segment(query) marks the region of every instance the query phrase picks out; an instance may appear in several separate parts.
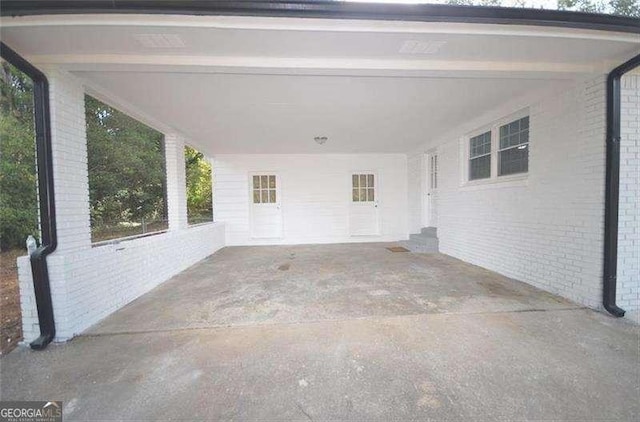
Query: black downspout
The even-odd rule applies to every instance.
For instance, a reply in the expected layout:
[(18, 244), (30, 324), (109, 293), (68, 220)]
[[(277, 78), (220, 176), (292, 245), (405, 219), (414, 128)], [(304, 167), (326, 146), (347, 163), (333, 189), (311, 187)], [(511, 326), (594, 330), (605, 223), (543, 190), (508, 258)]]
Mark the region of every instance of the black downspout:
[(53, 176), (49, 98), (49, 86), (46, 76), (5, 44), (0, 41), (0, 55), (8, 62), (30, 77), (33, 81), (34, 93), (34, 117), (35, 125), (40, 219), (42, 243), (30, 256), (34, 287), (40, 331), (40, 337), (29, 344), (34, 351), (44, 349), (55, 338), (55, 326), (48, 270), (46, 258), (56, 249), (57, 245)]
[(606, 121), (606, 176), (605, 199), (604, 255), (603, 294), (603, 304), (606, 310), (614, 316), (621, 317), (625, 315), (625, 311), (616, 305), (618, 221), (619, 195), (620, 152), (621, 130), (621, 92), (620, 81), (624, 74), (640, 65), (640, 55), (637, 55), (610, 72), (607, 78), (606, 105), (607, 112)]

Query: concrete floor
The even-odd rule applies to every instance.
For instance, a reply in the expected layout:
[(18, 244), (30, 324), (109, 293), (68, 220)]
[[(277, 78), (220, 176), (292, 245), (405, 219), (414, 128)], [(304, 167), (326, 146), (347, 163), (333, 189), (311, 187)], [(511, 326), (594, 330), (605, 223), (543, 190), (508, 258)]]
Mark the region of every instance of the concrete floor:
[(68, 344), (51, 346), (44, 353), (20, 349), (1, 359), (1, 399), (64, 400), (65, 420), (384, 420), (639, 420), (640, 414), (640, 364), (638, 327), (586, 309), (526, 285), (445, 256), (388, 252), (386, 244), (225, 248), (117, 312)]

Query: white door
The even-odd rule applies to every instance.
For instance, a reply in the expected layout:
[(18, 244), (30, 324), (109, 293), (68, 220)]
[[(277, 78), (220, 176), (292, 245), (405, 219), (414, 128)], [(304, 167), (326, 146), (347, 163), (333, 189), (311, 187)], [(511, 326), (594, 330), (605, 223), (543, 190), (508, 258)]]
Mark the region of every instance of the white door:
[(425, 205), (426, 215), (425, 223), (429, 227), (437, 227), (438, 213), (437, 209), (438, 191), (438, 156), (435, 152), (426, 154), (427, 170), (427, 176)]
[(349, 224), (351, 236), (372, 236), (380, 234), (379, 212), (378, 201), (378, 184), (377, 175), (372, 172), (360, 172), (352, 174), (351, 181), (351, 195)]
[(274, 174), (260, 173), (262, 174), (252, 174), (250, 179), (251, 187), (250, 197), (251, 205), (251, 234), (252, 238), (281, 238), (283, 235), (283, 223), (281, 201), (280, 178)]

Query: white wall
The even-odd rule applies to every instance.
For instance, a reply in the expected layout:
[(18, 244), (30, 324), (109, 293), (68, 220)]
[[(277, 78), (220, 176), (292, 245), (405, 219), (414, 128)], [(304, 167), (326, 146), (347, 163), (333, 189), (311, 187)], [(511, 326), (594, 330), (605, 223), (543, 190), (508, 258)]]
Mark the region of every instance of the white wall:
[[(312, 155), (218, 155), (214, 157), (214, 214), (216, 221), (224, 222), (227, 228), (226, 239), (228, 245), (271, 244), (275, 243), (290, 244), (378, 241), (393, 241), (408, 238), (407, 217), (407, 160), (404, 154), (316, 154)], [(276, 172), (281, 180), (282, 207), (284, 222), (284, 237), (279, 241), (252, 239), (250, 233), (250, 211), (249, 172)], [(351, 197), (351, 172), (375, 171), (378, 175), (378, 194), (381, 223), (381, 235), (369, 237), (350, 237), (349, 232), (349, 208)]]
[(425, 177), (426, 173), (424, 158), (424, 154), (416, 154), (408, 157), (408, 195), (408, 225), (410, 233), (418, 233), (423, 226), (422, 209), (424, 199), (425, 191), (422, 181)]
[[(50, 68), (47, 72), (50, 85), (51, 115), (56, 208), (58, 229), (58, 249), (47, 258), (56, 326), (56, 341), (67, 340), (154, 287), (224, 246), (224, 223), (213, 223), (190, 227), (186, 226), (186, 212), (184, 178), (178, 173), (184, 169), (183, 153), (184, 141), (180, 136), (170, 135), (165, 145), (167, 152), (167, 179), (174, 182), (167, 185), (170, 222), (169, 232), (107, 245), (95, 246), (91, 244), (87, 158), (84, 107), (84, 89), (80, 81), (68, 73)], [(39, 329), (30, 264), (27, 257), (21, 257), (18, 262), (24, 341), (29, 342), (38, 337)]]
[(640, 73), (626, 75), (622, 78), (621, 105), (621, 159), (619, 217), (617, 302), (619, 306), (626, 310), (630, 319), (640, 322)]
[[(438, 231), (441, 252), (520, 280), (592, 307), (600, 308), (602, 289), (605, 147), (605, 91), (604, 76), (572, 83), (565, 91), (549, 93), (545, 98), (533, 100), (521, 99), (506, 107), (492, 111), (460, 128), (460, 132), (439, 142), (439, 222)], [(526, 106), (530, 107), (530, 152), (529, 173), (527, 179), (506, 183), (493, 183), (462, 187), (461, 167), (467, 164), (460, 147), (465, 131), (491, 123)], [(412, 179), (410, 190), (417, 191), (419, 180)]]

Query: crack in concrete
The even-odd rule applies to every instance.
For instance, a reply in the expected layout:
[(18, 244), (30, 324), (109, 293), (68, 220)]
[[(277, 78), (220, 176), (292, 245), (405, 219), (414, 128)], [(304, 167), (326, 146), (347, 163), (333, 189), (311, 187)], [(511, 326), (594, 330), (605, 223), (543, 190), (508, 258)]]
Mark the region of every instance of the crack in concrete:
[(112, 336), (178, 332), (182, 331), (213, 330), (219, 330), (239, 328), (275, 327), (280, 326), (294, 326), (308, 324), (339, 323), (353, 321), (374, 321), (395, 320), (422, 317), (447, 316), (492, 315), (518, 313), (560, 312), (582, 310), (589, 310), (597, 312), (587, 307), (581, 306), (576, 307), (558, 308), (537, 308), (495, 311), (463, 312), (442, 312), (400, 315), (392, 316), (369, 316), (348, 318), (315, 320), (271, 323), (270, 322), (258, 323), (234, 324), (222, 324), (201, 326), (183, 327), (178, 327), (162, 329), (155, 329), (128, 331), (121, 331), (92, 333), (90, 332), (80, 334), (75, 338), (90, 337), (103, 337)]

